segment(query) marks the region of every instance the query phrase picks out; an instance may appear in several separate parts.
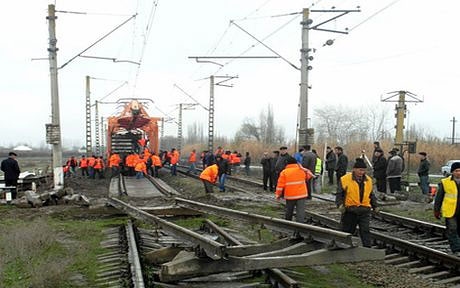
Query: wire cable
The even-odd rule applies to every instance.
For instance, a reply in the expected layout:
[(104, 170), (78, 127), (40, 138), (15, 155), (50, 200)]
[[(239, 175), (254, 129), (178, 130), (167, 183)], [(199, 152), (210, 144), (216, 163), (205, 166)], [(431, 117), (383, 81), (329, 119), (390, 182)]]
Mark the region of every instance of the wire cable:
[(395, 4), (402, 0), (395, 0), (374, 13), (359, 23), (348, 30), (350, 32), (355, 29), (357, 28), (368, 21), (376, 16), (382, 12)]

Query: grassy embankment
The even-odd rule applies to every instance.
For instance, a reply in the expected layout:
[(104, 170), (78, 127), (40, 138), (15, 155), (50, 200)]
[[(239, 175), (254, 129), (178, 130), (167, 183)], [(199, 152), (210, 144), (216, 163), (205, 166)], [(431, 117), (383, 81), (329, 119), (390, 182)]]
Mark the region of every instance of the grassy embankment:
[(94, 287), (96, 278), (96, 271), (98, 266), (97, 255), (103, 253), (104, 249), (100, 248), (100, 242), (105, 238), (101, 231), (106, 228), (121, 224), (126, 219), (120, 218), (93, 220), (86, 220), (47, 216), (36, 217), (32, 220), (22, 220), (20, 211), (11, 211), (16, 208), (2, 206), (0, 210), (0, 216), (3, 220), (0, 224), (0, 279), (0, 287), (65, 287)]

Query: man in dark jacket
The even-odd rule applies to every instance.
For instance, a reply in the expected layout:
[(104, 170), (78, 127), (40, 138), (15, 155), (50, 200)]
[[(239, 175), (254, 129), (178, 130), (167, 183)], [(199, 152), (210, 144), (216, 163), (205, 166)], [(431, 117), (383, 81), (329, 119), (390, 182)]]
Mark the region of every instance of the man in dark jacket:
[(392, 149), (389, 153), (390, 153), (390, 157), (388, 158), (387, 165), (386, 173), (389, 185), (390, 191), (390, 193), (399, 193), (401, 190), (401, 180), (403, 168), (403, 159), (397, 154), (397, 150), (396, 149)]
[(277, 185), (277, 175), (275, 167), (276, 169), (276, 164), (279, 158), (279, 154), (280, 155), (279, 151), (273, 151), (273, 155), (271, 161), (270, 160), (271, 167), (270, 169), (273, 187), (273, 189), (275, 189)]
[[(13, 152), (9, 152), (9, 157), (1, 162), (1, 169), (4, 173), (5, 185), (6, 187), (10, 186), (11, 187), (17, 187), (17, 183), (20, 173), (20, 169), (17, 160), (16, 161), (17, 154)], [(15, 199), (16, 197), (16, 188), (12, 193), (12, 198)]]
[(264, 191), (267, 191), (267, 183), (268, 183), (270, 191), (273, 192), (274, 190), (272, 172), (272, 166), (273, 158), (268, 157), (268, 152), (264, 152), (263, 156), (260, 163), (262, 165), (263, 171), (263, 187)]
[[(311, 146), (307, 144), (307, 145), (303, 146), (304, 149), (303, 154), (302, 161), (302, 165), (305, 169), (306, 168), (312, 172), (312, 174), (315, 174), (316, 163), (317, 159), (317, 155), (311, 151)], [(305, 183), (307, 184), (308, 194), (307, 199), (311, 199), (312, 198), (313, 186), (313, 178), (311, 178)]]
[(286, 146), (282, 146), (281, 148), (280, 146), (280, 154), (277, 161), (276, 160), (275, 169), (276, 184), (281, 171), (286, 167), (287, 163), (287, 159), (291, 156), (287, 153), (287, 148)]
[(337, 156), (337, 160), (336, 169), (335, 168), (336, 173), (337, 183), (339, 183), (340, 178), (346, 174), (347, 170), (348, 163), (348, 159), (346, 155), (343, 152), (343, 148), (339, 146), (338, 146), (334, 148), (334, 149)]
[(218, 171), (219, 191), (221, 192), (225, 192), (225, 182), (226, 178), (229, 173), (230, 169), (230, 164), (229, 166), (228, 160), (222, 158), (222, 157), (219, 153), (216, 157), (215, 155), (216, 161), (216, 163), (218, 167)]
[(325, 162), (326, 169), (328, 173), (328, 177), (329, 181), (328, 183), (329, 185), (333, 185), (333, 178), (334, 172), (336, 168), (336, 156), (332, 149), (328, 146), (326, 150), (326, 164)]
[(378, 148), (377, 148), (374, 153), (373, 158), (372, 156), (373, 162), (373, 175), (376, 180), (377, 191), (381, 192), (382, 193), (386, 193), (386, 175), (387, 161), (385, 157), (384, 158), (384, 153), (382, 149)]
[(376, 142), (373, 142), (374, 150), (372, 156), (372, 162), (373, 164), (376, 159), (376, 155), (375, 152), (378, 150), (382, 150), (383, 152), (383, 149), (381, 149), (380, 144), (378, 141), (374, 141)]
[(417, 173), (420, 179), (420, 186), (423, 194), (427, 195), (429, 192), (429, 177), (430, 163), (427, 159), (427, 153), (425, 152), (422, 152), (418, 153), (420, 157), (420, 164), (418, 168)]

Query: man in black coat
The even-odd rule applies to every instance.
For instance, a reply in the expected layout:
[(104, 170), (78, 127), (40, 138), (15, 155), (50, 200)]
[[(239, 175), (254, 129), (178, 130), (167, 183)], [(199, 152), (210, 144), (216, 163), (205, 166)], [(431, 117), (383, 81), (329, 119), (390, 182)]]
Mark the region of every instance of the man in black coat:
[[(5, 185), (6, 187), (11, 186), (12, 186), (16, 187), (20, 172), (19, 166), (17, 160), (16, 161), (17, 154), (13, 152), (9, 152), (9, 157), (1, 162), (1, 169), (4, 173)], [(16, 197), (16, 190), (15, 190), (12, 195), (14, 200)]]
[[(317, 155), (311, 151), (311, 145), (306, 144), (308, 145), (303, 146), (304, 150), (303, 152), (302, 163), (301, 163), (304, 168), (306, 168), (311, 171), (313, 175), (315, 175), (317, 156)], [(308, 194), (307, 199), (311, 199), (312, 198), (313, 186), (313, 178), (310, 178), (310, 179), (306, 181), (307, 188), (308, 190)]]
[(329, 185), (333, 185), (333, 178), (334, 172), (336, 168), (336, 155), (329, 145), (326, 150), (327, 154), (326, 155), (326, 159), (325, 163), (326, 169), (328, 173), (328, 177), (329, 181), (328, 183)]
[(268, 184), (270, 191), (273, 192), (274, 190), (272, 172), (272, 166), (273, 158), (271, 158), (268, 154), (268, 152), (264, 152), (263, 156), (260, 162), (262, 166), (263, 170), (263, 187), (264, 191), (267, 191), (267, 184)]
[(387, 161), (381, 148), (377, 148), (374, 153), (373, 158), (373, 175), (376, 180), (377, 191), (381, 192), (382, 193), (386, 193), (386, 177)]
[(337, 162), (335, 171), (336, 171), (337, 182), (339, 185), (340, 181), (340, 178), (345, 175), (347, 171), (348, 161), (348, 160), (347, 156), (343, 153), (343, 148), (339, 146), (338, 146), (334, 148), (334, 149), (337, 156)]

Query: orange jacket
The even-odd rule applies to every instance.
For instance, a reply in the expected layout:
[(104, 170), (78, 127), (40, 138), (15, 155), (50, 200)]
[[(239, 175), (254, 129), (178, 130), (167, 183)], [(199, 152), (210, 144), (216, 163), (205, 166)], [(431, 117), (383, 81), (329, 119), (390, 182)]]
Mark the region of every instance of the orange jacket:
[(230, 163), (233, 164), (239, 164), (241, 161), (240, 156), (239, 158), (237, 153), (231, 153), (230, 156)]
[(145, 158), (149, 158), (151, 155), (150, 151), (148, 150), (150, 149), (145, 148), (143, 153), (145, 154), (143, 155), (147, 157)]
[(229, 160), (230, 156), (231, 155), (226, 154), (222, 154), (222, 158), (228, 160)]
[(97, 160), (93, 157), (89, 157), (87, 158), (88, 160), (88, 166), (93, 167), (94, 167), (95, 163), (95, 160)]
[(176, 151), (178, 150), (174, 151), (174, 153), (169, 153), (171, 154), (170, 163), (172, 165), (174, 165), (178, 163), (179, 161), (179, 153)]
[(138, 140), (138, 144), (142, 146), (143, 148), (146, 144), (146, 139), (142, 138)]
[(188, 160), (189, 162), (190, 163), (195, 163), (196, 161), (196, 153), (192, 151), (191, 153), (190, 151), (190, 155)]
[(218, 173), (218, 168), (217, 164), (213, 164), (204, 169), (200, 175), (200, 179), (213, 183), (215, 183), (217, 179)]
[(95, 160), (94, 165), (94, 169), (102, 169), (104, 168), (104, 164), (102, 159), (98, 158), (96, 159)]
[(142, 161), (138, 161), (135, 166), (134, 170), (137, 172), (141, 172), (146, 173), (146, 166), (145, 162), (141, 160)]
[(152, 162), (152, 166), (162, 167), (162, 165), (160, 157), (157, 155), (152, 155), (151, 158)]
[(89, 159), (85, 158), (81, 158), (79, 162), (80, 163), (79, 166), (81, 168), (87, 168), (88, 166)]
[(109, 159), (109, 167), (119, 167), (119, 164), (121, 160), (119, 155), (115, 153), (111, 155)]
[(131, 154), (127, 156), (125, 160), (126, 164), (126, 166), (131, 167), (135, 167), (135, 163), (136, 164), (139, 157), (137, 154)]
[(308, 173), (307, 173), (299, 167), (299, 164), (289, 164), (282, 170), (278, 179), (276, 190), (276, 196), (280, 197), (284, 190), (284, 199), (293, 200), (305, 198), (308, 196), (308, 192), (306, 184), (306, 180), (309, 180), (312, 176)]

